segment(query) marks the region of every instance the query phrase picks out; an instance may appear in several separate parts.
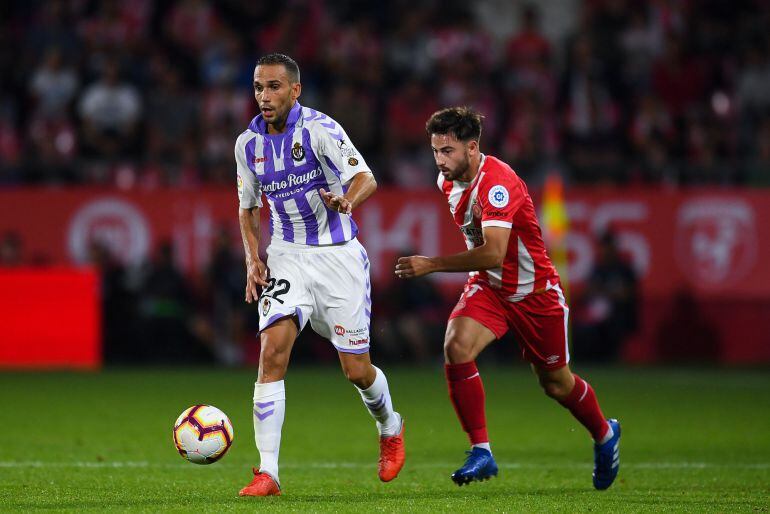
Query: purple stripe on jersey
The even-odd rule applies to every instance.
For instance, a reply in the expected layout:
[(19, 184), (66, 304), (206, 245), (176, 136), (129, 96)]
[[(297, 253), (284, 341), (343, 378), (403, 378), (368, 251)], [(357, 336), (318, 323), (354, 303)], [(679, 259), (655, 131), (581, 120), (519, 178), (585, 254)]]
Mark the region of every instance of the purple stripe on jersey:
[[(339, 213), (330, 209), (327, 207), (326, 209), (329, 227), (331, 234), (333, 243), (345, 242), (345, 238), (341, 222)], [(339, 180), (340, 177), (340, 172), (328, 156), (324, 156), (327, 164)], [(329, 191), (328, 180), (326, 190)], [(352, 223), (352, 217), (351, 219), (351, 225)], [(308, 137), (309, 139), (309, 132)]]
[(284, 202), (280, 200), (274, 200), (273, 205), (277, 213), (278, 213), (281, 225), (282, 239), (288, 242), (294, 242), (294, 235), (293, 226), (289, 214), (285, 211)]
[(263, 140), (263, 147), (264, 169), (265, 175), (268, 180), (271, 180), (275, 173), (275, 165), (273, 161), (272, 150), (272, 142), (269, 138), (265, 137)]
[(345, 239), (340, 217), (340, 213), (330, 209), (324, 204), (325, 209), (327, 214), (328, 224), (331, 233), (332, 239), (333, 244), (344, 242)]
[(256, 137), (250, 140), (245, 146), (245, 152), (246, 162), (249, 169), (256, 177), (257, 175), (255, 169), (255, 155)]
[(295, 168), (295, 164), (293, 160), (292, 153), (293, 138), (294, 128), (286, 131), (283, 135), (284, 137), (277, 143), (283, 145), (282, 157), (284, 166), (284, 170), (289, 171), (293, 170)]
[(341, 174), (338, 168), (336, 167), (334, 163), (328, 156), (324, 156), (327, 164), (328, 166), (339, 179), (341, 175)]
[(295, 200), (300, 214), (304, 222), (306, 231), (306, 240), (305, 244), (312, 245), (318, 245), (318, 223), (315, 217), (315, 215), (307, 199), (304, 195), (295, 196)]

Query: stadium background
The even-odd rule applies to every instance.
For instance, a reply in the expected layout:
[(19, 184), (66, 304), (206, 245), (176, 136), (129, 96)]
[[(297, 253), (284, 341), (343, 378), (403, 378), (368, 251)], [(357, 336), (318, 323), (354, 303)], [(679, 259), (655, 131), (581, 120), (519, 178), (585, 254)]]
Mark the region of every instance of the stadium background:
[[(340, 121), (373, 168), (381, 188), (355, 215), (371, 259), (374, 291), (373, 359), (387, 371), (396, 406), (408, 418), (407, 464), (398, 480), (382, 485), (375, 477), (376, 442), (370, 419), (335, 364), (335, 351), (307, 329), (296, 343), (287, 380), (289, 403), (281, 453), (284, 496), (269, 506), (277, 511), (691, 511), (766, 511), (770, 488), (770, 270), (770, 31), (768, 0), (598, 0), (367, 2), (296, 0), (283, 3), (227, 0), (13, 1), (0, 5), (0, 419), (6, 442), (0, 462), (0, 511), (43, 509), (253, 511), (255, 505), (236, 496), (256, 459), (251, 426), (251, 397), (258, 355), (256, 308), (243, 304), (243, 264), (232, 151), (235, 139), (255, 112), (250, 77), (257, 55), (280, 50), (297, 58), (302, 71), (303, 101)], [(463, 249), (434, 181), (436, 174), (422, 126), (434, 109), (451, 104), (473, 105), (487, 117), (481, 148), (508, 161), (530, 184), (551, 254), (567, 286), (571, 306), (573, 369), (591, 381), (606, 413), (623, 421), (622, 469), (618, 482), (603, 495), (590, 490), (590, 440), (566, 411), (544, 398), (510, 337), (481, 355), (490, 432), (502, 474), (494, 481), (458, 490), (446, 478), (459, 463), (466, 443), (446, 395), (440, 356), (445, 321), (465, 277), (448, 274), (407, 282), (393, 281), (394, 258), (412, 252), (432, 254)], [(170, 440), (171, 423), (185, 407), (208, 402), (228, 412), (236, 431), (235, 443), (225, 460), (199, 468), (181, 461)]]
[[(233, 141), (255, 113), (250, 81), (255, 57), (277, 49), (296, 57), (302, 69), (303, 102), (339, 120), (373, 168), (381, 189), (356, 215), (372, 258), (375, 301), (373, 338), (379, 360), (433, 362), (440, 360), (442, 327), (464, 277), (444, 275), (404, 284), (392, 281), (393, 258), (410, 250), (428, 254), (462, 249), (434, 184), (435, 172), (423, 128), (426, 117), (443, 105), (468, 104), (486, 115), (482, 149), (509, 161), (530, 186), (543, 219), (545, 235), (571, 293), (574, 355), (589, 360), (640, 362), (693, 361), (741, 363), (770, 362), (770, 279), (767, 269), (770, 167), (770, 48), (768, 2), (573, 0), (537, 2), (350, 2), (294, 1), (280, 7), (261, 2), (153, 1), (70, 1), (4, 3), (0, 51), (0, 257), (4, 321), (0, 359), (5, 365), (86, 364), (134, 362), (218, 362), (229, 365), (253, 364), (257, 358), (256, 311), (241, 303), (243, 278), (232, 157)], [(54, 281), (48, 272), (82, 289), (59, 290), (48, 306), (31, 309), (19, 297), (45, 303), (30, 280)], [(295, 361), (334, 361), (327, 344), (307, 332), (295, 351)], [(497, 345), (495, 357), (516, 361), (512, 345)], [(59, 307), (65, 297), (72, 313)]]

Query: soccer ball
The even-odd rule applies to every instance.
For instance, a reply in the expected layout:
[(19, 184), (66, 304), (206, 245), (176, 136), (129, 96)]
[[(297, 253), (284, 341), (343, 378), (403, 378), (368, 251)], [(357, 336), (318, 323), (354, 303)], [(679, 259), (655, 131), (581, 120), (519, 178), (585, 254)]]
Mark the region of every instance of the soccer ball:
[(223, 457), (232, 444), (234, 433), (232, 425), (229, 419), (221, 410), (209, 405), (195, 405), (185, 410), (174, 423), (173, 434), (174, 443), (180, 455), (192, 463), (201, 464), (211, 464)]

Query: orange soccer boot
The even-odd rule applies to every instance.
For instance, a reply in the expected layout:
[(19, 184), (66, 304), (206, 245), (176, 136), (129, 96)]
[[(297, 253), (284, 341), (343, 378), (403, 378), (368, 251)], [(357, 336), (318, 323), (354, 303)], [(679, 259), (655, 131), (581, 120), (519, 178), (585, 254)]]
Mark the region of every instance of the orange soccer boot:
[(378, 474), (381, 481), (388, 482), (396, 478), (403, 466), (405, 461), (405, 453), (404, 438), (405, 424), (403, 419), (400, 434), (393, 436), (380, 436), (380, 455), (378, 465)]
[(280, 487), (273, 477), (266, 473), (260, 472), (257, 468), (253, 468), (254, 477), (250, 484), (240, 490), (239, 495), (242, 496), (280, 496), (281, 494)]

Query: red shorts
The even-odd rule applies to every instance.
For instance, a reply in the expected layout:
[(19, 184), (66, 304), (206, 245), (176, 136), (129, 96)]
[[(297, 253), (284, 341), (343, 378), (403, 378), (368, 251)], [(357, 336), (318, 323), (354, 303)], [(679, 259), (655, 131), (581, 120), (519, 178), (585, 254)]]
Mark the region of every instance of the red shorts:
[(559, 284), (552, 285), (544, 292), (530, 295), (519, 301), (513, 302), (501, 295), (486, 282), (470, 280), (466, 285), (465, 289), (449, 318), (450, 320), (462, 316), (471, 318), (488, 328), (499, 339), (510, 329), (514, 333), (522, 351), (522, 357), (539, 368), (550, 369), (557, 369), (569, 363), (569, 351), (567, 341), (567, 327), (569, 310)]

